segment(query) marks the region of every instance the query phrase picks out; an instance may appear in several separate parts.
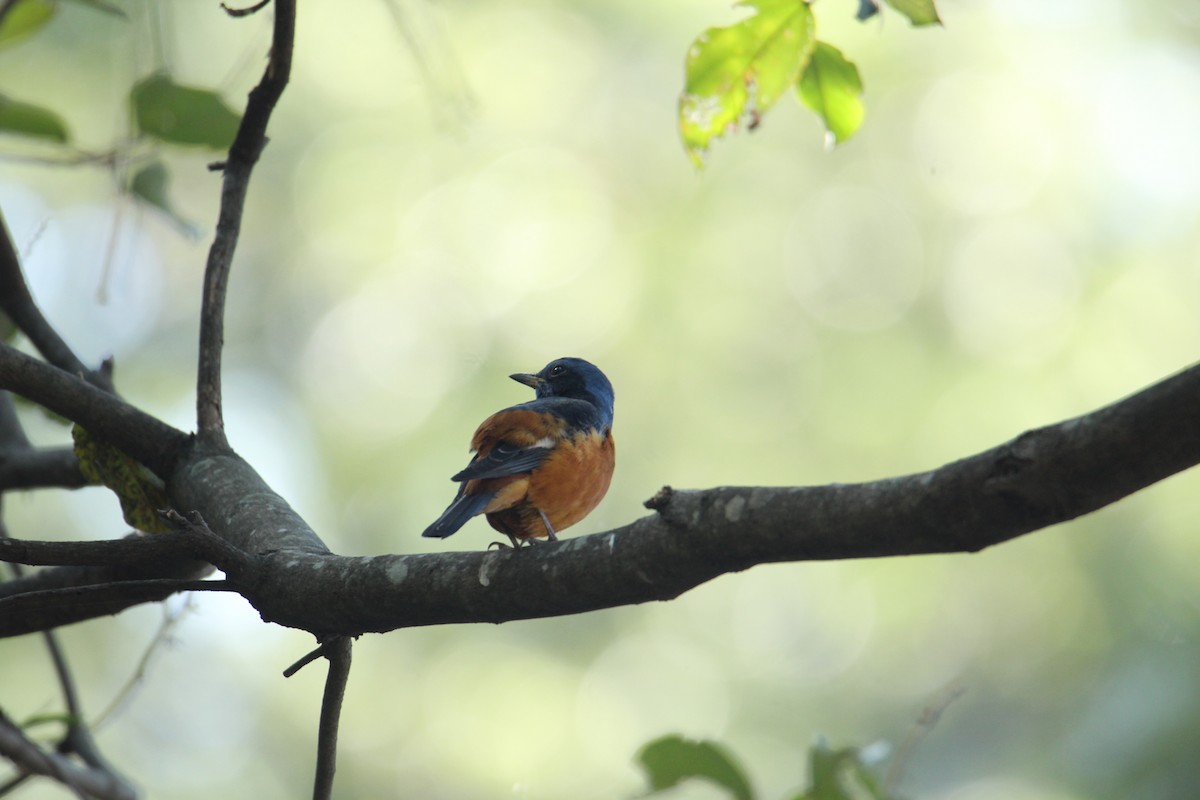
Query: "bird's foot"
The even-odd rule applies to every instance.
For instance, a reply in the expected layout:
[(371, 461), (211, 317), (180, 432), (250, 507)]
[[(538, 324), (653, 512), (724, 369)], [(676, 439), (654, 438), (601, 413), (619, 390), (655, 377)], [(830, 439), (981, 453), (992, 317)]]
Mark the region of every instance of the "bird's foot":
[(558, 541), (555, 531), (544, 511), (538, 508), (538, 512), (544, 524), (548, 540), (554, 542)]

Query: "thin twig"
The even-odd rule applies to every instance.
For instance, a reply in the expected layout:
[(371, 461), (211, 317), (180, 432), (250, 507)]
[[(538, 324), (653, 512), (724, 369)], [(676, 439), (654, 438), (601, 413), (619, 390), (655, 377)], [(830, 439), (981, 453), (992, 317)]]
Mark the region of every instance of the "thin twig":
[(236, 580), (252, 571), (256, 565), (257, 559), (212, 531), (203, 518), (199, 511), (192, 511), (185, 517), (173, 509), (166, 509), (159, 512), (162, 517), (175, 528), (178, 534), (186, 539), (193, 548), (194, 554), (209, 561), (224, 572), (230, 578)]
[(351, 637), (338, 637), (328, 643), (325, 654), (329, 662), (329, 666), (320, 715), (317, 755), (313, 795), (314, 800), (331, 800), (336, 763), (338, 729), (343, 699), (351, 665), (352, 641)]
[[(42, 635), (59, 683), (70, 722), (65, 735), (59, 744), (58, 751), (64, 754), (76, 753), (87, 764), (102, 773), (110, 775), (114, 783), (128, 787), (128, 783), (109, 763), (100, 752), (85, 722), (81, 704), (65, 654), (53, 630), (42, 630)], [(0, 394), (0, 443), (10, 447), (27, 450), (31, 449), (23, 428), (15, 413), (11, 395), (6, 392)], [(2, 516), (2, 506), (0, 506), (0, 545), (9, 545), (12, 541)], [(8, 567), (17, 580), (23, 576), (22, 566), (12, 562)], [(0, 492), (0, 502), (4, 498)]]
[(31, 590), (12, 593), (0, 599), (0, 629), (4, 635), (20, 635), (115, 613), (144, 602), (159, 602), (178, 592), (195, 591), (238, 592), (239, 588), (231, 581), (178, 578), (150, 578), (152, 579), (120, 580), (104, 583)]
[(221, 378), (221, 361), (224, 338), (224, 316), (229, 276), (240, 231), (247, 191), (252, 171), (267, 142), (266, 129), (272, 113), (290, 77), (296, 13), (295, 0), (277, 0), (270, 57), (261, 81), (250, 93), (244, 115), (224, 166), (224, 176), (216, 234), (209, 252), (204, 279), (200, 326), (197, 390), (197, 414), (198, 436), (203, 443), (223, 448), (228, 447), (223, 420)]
[(327, 641), (322, 643), (317, 647), (307, 653), (287, 668), (282, 673), (284, 678), (290, 678), (303, 668), (319, 658), (325, 656), (331, 643)]
[(943, 714), (949, 706), (966, 692), (965, 686), (955, 684), (945, 689), (927, 704), (913, 726), (900, 744), (891, 760), (883, 781), (882, 796), (891, 798), (903, 778), (906, 769), (919, 745), (937, 724)]
[(237, 18), (249, 16), (259, 11), (269, 4), (270, 0), (260, 0), (249, 7), (241, 8), (235, 8), (223, 2), (220, 4), (222, 9), (231, 17)]
[(98, 798), (105, 800), (136, 800), (136, 793), (128, 784), (108, 771), (78, 764), (64, 755), (44, 751), (39, 745), (28, 738), (20, 728), (0, 712), (0, 754), (13, 761), (22, 772), (48, 776), (70, 789), (83, 800)]
[(22, 273), (17, 253), (3, 216), (0, 211), (0, 307), (33, 344), (49, 363), (73, 375), (81, 376), (90, 383), (109, 392), (113, 391), (111, 380), (101, 372), (88, 369), (44, 317), (34, 301)]
[(155, 634), (143, 652), (132, 674), (125, 684), (112, 699), (106, 708), (96, 716), (92, 723), (92, 728), (97, 731), (110, 720), (144, 679), (150, 662), (162, 645), (169, 641), (172, 632), (186, 614), (194, 608), (194, 595), (187, 594), (180, 608), (175, 611), (168, 610), (165, 603), (163, 609), (163, 617)]
[(0, 611), (13, 601), (29, 602), (55, 599), (61, 597), (78, 598), (82, 596), (93, 595), (103, 596), (108, 595), (136, 594), (143, 591), (166, 590), (170, 593), (189, 591), (235, 592), (240, 591), (230, 581), (218, 580), (176, 578), (150, 578), (132, 580), (116, 581), (109, 583), (29, 591), (0, 599)]

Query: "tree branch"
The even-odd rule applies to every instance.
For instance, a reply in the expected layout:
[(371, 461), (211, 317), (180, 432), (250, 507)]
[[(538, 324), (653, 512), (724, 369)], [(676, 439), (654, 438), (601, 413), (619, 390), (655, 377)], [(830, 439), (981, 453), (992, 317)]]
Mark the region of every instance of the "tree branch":
[(331, 800), (336, 763), (338, 731), (341, 710), (351, 665), (352, 639), (348, 637), (339, 637), (324, 646), (325, 655), (330, 663), (321, 708), (318, 737), (318, 747), (313, 796), (314, 800)]
[[(76, 754), (89, 766), (98, 771), (109, 775), (115, 784), (126, 785), (126, 781), (102, 755), (86, 723), (73, 677), (64, 651), (54, 630), (43, 630), (41, 633), (61, 689), (69, 721), (66, 732), (58, 747), (58, 752), (65, 755)], [(26, 451), (33, 451), (15, 411), (11, 393), (0, 391), (0, 450), (24, 455)], [(0, 517), (0, 546), (11, 541), (4, 520)], [(24, 577), (21, 564), (9, 563), (9, 569), (16, 580)], [(5, 467), (12, 462), (12, 458), (0, 458)], [(30, 774), (25, 773), (14, 779), (19, 783)], [(0, 487), (0, 500), (4, 490)], [(70, 460), (75, 463), (73, 453)]]
[(37, 541), (9, 538), (0, 539), (0, 561), (35, 566), (123, 566), (130, 569), (168, 569), (182, 559), (213, 561), (222, 562), (215, 542), (211, 547), (205, 540), (184, 533), (174, 534), (137, 534), (114, 540), (88, 541)]
[(48, 322), (34, 302), (22, 273), (18, 256), (1, 212), (0, 215), (0, 307), (33, 344), (49, 363), (73, 375), (81, 377), (93, 385), (110, 392), (113, 388), (110, 370), (93, 371), (85, 366)]
[(80, 469), (72, 447), (52, 447), (48, 448), (30, 448), (16, 451), (0, 449), (0, 491), (42, 488), (58, 488), (75, 489), (90, 485)]
[(83, 476), (72, 447), (33, 448), (17, 415), (11, 392), (0, 391), (0, 494), (8, 490), (52, 487), (78, 488), (89, 484)]
[(220, 447), (227, 447), (223, 422), (221, 376), (221, 360), (224, 337), (224, 312), (229, 275), (239, 235), (247, 191), (252, 171), (267, 143), (266, 130), (272, 113), (290, 77), (295, 27), (295, 0), (276, 0), (274, 29), (269, 61), (261, 81), (249, 94), (246, 110), (224, 166), (224, 176), (216, 234), (207, 260), (202, 299), (197, 390), (198, 435), (203, 442)]
[(24, 772), (51, 777), (69, 788), (81, 798), (100, 798), (104, 800), (137, 800), (133, 788), (109, 771), (80, 765), (63, 755), (47, 752), (27, 737), (21, 729), (0, 712), (0, 754), (11, 760)]
[(150, 570), (121, 567), (59, 567), (46, 569), (0, 584), (0, 637), (17, 636), (118, 613), (133, 606), (148, 602), (158, 602), (177, 592), (198, 589), (232, 591), (232, 585), (198, 580), (212, 572), (211, 564), (195, 561), (175, 561), (169, 567), (160, 567)]
[(0, 389), (7, 389), (26, 398), (87, 428), (91, 433), (127, 453), (164, 479), (169, 475), (191, 437), (136, 408), (110, 393), (85, 382), (76, 376), (46, 364), (0, 343)]
[[(257, 558), (248, 574), (230, 576), (266, 621), (307, 630), (322, 638), (424, 625), (505, 621), (571, 614), (674, 597), (721, 574), (743, 570), (760, 563), (975, 551), (1095, 510), (1200, 462), (1200, 368), (1198, 364), (1111, 406), (1071, 420), (1030, 431), (1005, 444), (928, 472), (860, 484), (807, 487), (724, 487), (701, 491), (664, 491), (651, 502), (657, 513), (612, 531), (519, 550), (353, 558), (330, 555), (308, 526), (240, 460), (226, 454), (187, 458), (168, 485), (179, 508), (200, 509), (215, 534)], [(0, 613), (0, 636), (8, 629)]]

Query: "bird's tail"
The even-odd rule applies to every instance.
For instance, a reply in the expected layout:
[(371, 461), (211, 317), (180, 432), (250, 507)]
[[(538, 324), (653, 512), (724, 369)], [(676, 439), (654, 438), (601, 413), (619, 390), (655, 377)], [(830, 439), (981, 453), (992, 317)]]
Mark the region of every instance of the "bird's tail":
[(459, 494), (438, 518), (423, 532), (422, 537), (439, 538), (447, 538), (458, 530), (472, 517), (482, 512), (493, 497), (494, 493), (466, 494), (460, 490)]

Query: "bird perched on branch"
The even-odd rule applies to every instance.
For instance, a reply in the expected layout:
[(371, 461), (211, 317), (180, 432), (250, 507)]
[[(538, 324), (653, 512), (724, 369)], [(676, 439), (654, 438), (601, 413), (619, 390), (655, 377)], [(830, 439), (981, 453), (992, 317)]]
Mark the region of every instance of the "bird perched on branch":
[(470, 444), (475, 456), (452, 480), (462, 483), (455, 498), (439, 518), (424, 531), (424, 537), (446, 538), (454, 533), (473, 516), (483, 513), (492, 527), (508, 536), (514, 548), (526, 541), (545, 537), (556, 542), (556, 533), (583, 519), (605, 497), (616, 461), (612, 433), (614, 394), (611, 383), (599, 369), (583, 359), (567, 357), (552, 361), (536, 374), (514, 374), (509, 377), (536, 390), (536, 400), (501, 410), (486, 419), (477, 429)]

